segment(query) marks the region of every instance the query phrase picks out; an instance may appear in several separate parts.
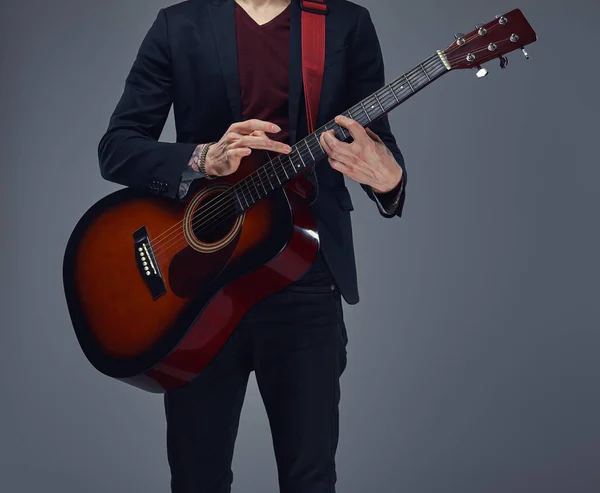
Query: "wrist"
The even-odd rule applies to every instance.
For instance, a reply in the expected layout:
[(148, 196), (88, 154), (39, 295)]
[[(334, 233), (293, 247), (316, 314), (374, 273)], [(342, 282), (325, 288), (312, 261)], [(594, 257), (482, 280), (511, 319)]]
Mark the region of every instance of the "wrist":
[(398, 167), (398, 172), (393, 175), (390, 179), (388, 183), (386, 183), (383, 187), (379, 188), (371, 187), (374, 192), (378, 194), (386, 194), (391, 192), (398, 188), (402, 180), (403, 174), (402, 168)]
[(216, 178), (217, 176), (212, 168), (212, 162), (209, 158), (208, 154), (213, 143), (215, 142), (209, 142), (211, 143), (202, 144), (202, 148), (199, 156), (198, 163), (198, 167), (201, 172), (208, 178)]

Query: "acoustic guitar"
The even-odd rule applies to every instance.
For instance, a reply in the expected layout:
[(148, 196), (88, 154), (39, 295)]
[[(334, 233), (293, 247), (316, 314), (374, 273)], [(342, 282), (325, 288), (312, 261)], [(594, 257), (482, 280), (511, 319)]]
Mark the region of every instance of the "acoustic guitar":
[[(254, 304), (298, 279), (309, 268), (319, 248), (319, 235), (305, 197), (308, 183), (302, 173), (326, 157), (319, 140), (321, 133), (332, 129), (341, 141), (351, 140), (346, 130), (331, 121), (293, 146), (290, 154), (261, 160), (249, 155), (233, 175), (213, 180), (203, 180), (186, 203), (123, 188), (94, 204), (80, 219), (68, 241), (63, 264), (63, 282), (68, 308), (78, 341), (87, 359), (101, 373), (150, 392), (162, 393), (180, 388), (198, 376), (220, 350), (242, 318)], [(411, 70), (342, 113), (365, 126), (389, 112), (444, 74), (457, 69), (476, 69), (480, 78), (488, 73), (481, 65), (497, 57), (503, 69), (508, 64), (507, 53), (520, 49), (528, 56), (524, 47), (538, 38), (520, 10), (516, 9), (464, 35), (458, 35), (447, 49), (438, 51)]]

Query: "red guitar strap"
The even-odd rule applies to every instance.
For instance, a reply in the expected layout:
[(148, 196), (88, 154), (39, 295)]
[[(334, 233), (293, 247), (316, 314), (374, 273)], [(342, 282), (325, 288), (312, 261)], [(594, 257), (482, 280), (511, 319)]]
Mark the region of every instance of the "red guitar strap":
[(302, 73), (307, 115), (308, 129), (309, 135), (315, 131), (320, 100), (325, 59), (325, 22), (327, 11), (326, 0), (300, 0), (302, 12), (301, 22), (302, 30)]

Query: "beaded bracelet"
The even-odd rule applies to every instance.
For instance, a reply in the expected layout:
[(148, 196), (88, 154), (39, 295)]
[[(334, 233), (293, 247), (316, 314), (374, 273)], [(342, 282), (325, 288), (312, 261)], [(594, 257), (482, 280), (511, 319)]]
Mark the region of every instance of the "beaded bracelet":
[(207, 179), (213, 179), (217, 178), (217, 176), (213, 176), (208, 174), (205, 167), (205, 160), (210, 146), (216, 142), (209, 142), (211, 143), (204, 144), (200, 153), (198, 163), (197, 165), (200, 172), (202, 172)]

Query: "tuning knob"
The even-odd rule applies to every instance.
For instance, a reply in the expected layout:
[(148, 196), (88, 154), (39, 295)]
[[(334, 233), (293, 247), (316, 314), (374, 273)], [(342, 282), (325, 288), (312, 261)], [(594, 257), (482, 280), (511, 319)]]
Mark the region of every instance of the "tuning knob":
[(462, 33), (458, 33), (454, 35), (457, 45), (461, 46), (461, 45), (465, 44), (465, 40), (464, 36), (466, 36)]
[(503, 70), (504, 69), (508, 66), (509, 60), (506, 56), (501, 56), (500, 58), (499, 56), (500, 62), (500, 66)]
[(484, 28), (482, 24), (478, 24), (474, 27), (477, 29), (479, 35), (482, 36), (486, 36), (488, 33), (487, 29)]
[(528, 53), (527, 52), (524, 47), (521, 47), (521, 50), (525, 58), (528, 59), (530, 58)]
[(488, 70), (479, 66), (477, 66), (477, 71), (476, 75), (478, 78), (482, 78), (488, 75)]

